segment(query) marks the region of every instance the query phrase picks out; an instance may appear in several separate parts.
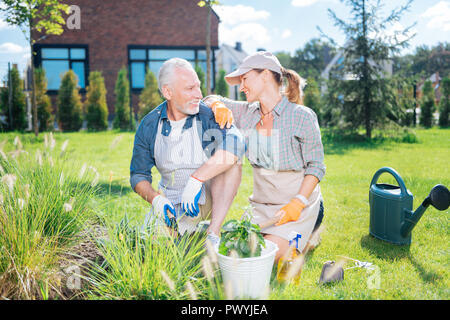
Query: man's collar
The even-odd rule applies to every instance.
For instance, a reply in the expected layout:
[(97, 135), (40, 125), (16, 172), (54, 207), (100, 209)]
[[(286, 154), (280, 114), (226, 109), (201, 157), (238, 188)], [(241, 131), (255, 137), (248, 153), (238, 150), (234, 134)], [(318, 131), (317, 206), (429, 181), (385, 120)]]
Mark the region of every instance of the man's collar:
[(168, 119), (167, 110), (167, 100), (165, 100), (161, 105), (161, 119)]

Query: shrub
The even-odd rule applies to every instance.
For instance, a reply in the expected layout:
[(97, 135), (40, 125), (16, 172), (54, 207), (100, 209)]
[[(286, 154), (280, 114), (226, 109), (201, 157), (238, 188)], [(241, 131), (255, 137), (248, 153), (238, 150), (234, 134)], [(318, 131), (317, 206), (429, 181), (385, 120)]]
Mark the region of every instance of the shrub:
[(442, 80), (441, 92), (442, 94), (441, 100), (439, 106), (439, 126), (444, 127), (448, 127), (450, 124), (450, 78), (447, 77)]
[(156, 78), (154, 74), (149, 69), (146, 75), (145, 82), (145, 86), (141, 93), (139, 97), (139, 119), (141, 119), (147, 114), (160, 104), (163, 100), (160, 95)]
[(199, 65), (196, 65), (195, 68), (195, 72), (196, 72), (198, 77), (200, 81), (201, 91), (204, 98), (207, 94), (207, 93), (205, 85), (205, 74)]
[(87, 126), (88, 130), (93, 131), (99, 131), (108, 129), (108, 124), (107, 120), (108, 116), (108, 109), (106, 99), (106, 90), (103, 77), (100, 71), (94, 71), (90, 72), (89, 79), (89, 85), (87, 89), (86, 100), (86, 114)]
[(73, 71), (69, 69), (64, 75), (62, 79), (58, 94), (58, 112), (60, 129), (64, 131), (77, 131), (81, 129), (83, 120), (82, 117), (82, 104), (77, 83), (78, 83), (77, 77)]
[(219, 72), (219, 73), (216, 86), (216, 94), (224, 97), (228, 97), (229, 93), (229, 89), (228, 85), (225, 80), (225, 76), (226, 74), (225, 70), (221, 69)]
[[(8, 74), (8, 87), (2, 88), (1, 95), (1, 101), (2, 111), (6, 117), (5, 124), (5, 129), (10, 130), (22, 130), (26, 129), (27, 124), (26, 115), (26, 99), (25, 95), (23, 91), (23, 84), (18, 71), (17, 68), (12, 68)], [(11, 114), (9, 109), (9, 89), (10, 85), (12, 88)], [(10, 120), (10, 113), (12, 118)]]
[(433, 123), (433, 113), (435, 110), (434, 89), (433, 89), (431, 81), (427, 80), (424, 84), (422, 91), (423, 91), (423, 95), (421, 101), (420, 124), (425, 127), (428, 128), (432, 127)]
[(135, 125), (133, 116), (130, 124), (130, 101), (129, 82), (127, 76), (127, 70), (124, 66), (119, 70), (117, 80), (115, 86), (115, 96), (116, 100), (115, 105), (115, 117), (113, 122), (113, 126), (115, 129), (128, 130), (134, 130)]
[(323, 123), (322, 122), (321, 111), (320, 109), (321, 99), (319, 88), (317, 82), (312, 78), (308, 78), (307, 81), (307, 86), (305, 87), (304, 100), (304, 105), (312, 109), (316, 114), (317, 115), (319, 124)]
[(37, 110), (39, 125), (39, 131), (48, 131), (53, 129), (53, 124), (54, 118), (52, 114), (52, 106), (50, 98), (46, 93), (47, 91), (47, 80), (44, 68), (35, 68), (35, 77), (36, 99)]

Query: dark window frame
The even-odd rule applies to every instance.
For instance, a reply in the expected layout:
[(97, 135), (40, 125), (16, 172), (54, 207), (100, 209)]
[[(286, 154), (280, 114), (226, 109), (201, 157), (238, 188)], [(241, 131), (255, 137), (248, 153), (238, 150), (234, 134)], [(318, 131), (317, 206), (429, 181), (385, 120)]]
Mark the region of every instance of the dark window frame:
[[(145, 66), (145, 74), (146, 76), (148, 63), (151, 61), (165, 61), (168, 59), (149, 59), (148, 51), (152, 49), (175, 50), (194, 50), (195, 63), (205, 61), (206, 64), (206, 58), (199, 61), (198, 55), (198, 51), (206, 51), (206, 47), (200, 46), (168, 46), (146, 45), (127, 45), (128, 72), (128, 76), (130, 87), (130, 91), (133, 93), (140, 94), (143, 88), (133, 88), (132, 85), (131, 62), (144, 62)], [(130, 55), (131, 51), (136, 49), (141, 49), (145, 50), (145, 60), (139, 59), (135, 59), (131, 60)], [(211, 46), (212, 60), (211, 59), (212, 69), (212, 74), (215, 75), (216, 70), (215, 61), (216, 63), (215, 51), (220, 48), (217, 46)], [(213, 91), (215, 89), (216, 81), (215, 76), (213, 76), (212, 86), (211, 90)], [(206, 76), (206, 69), (205, 71), (205, 78)], [(157, 74), (154, 75), (157, 77)]]
[[(84, 62), (85, 66), (84, 70), (85, 82), (85, 87), (78, 90), (82, 94), (86, 94), (86, 89), (89, 84), (88, 75), (89, 77), (89, 46), (86, 44), (33, 44), (33, 51), (37, 54), (35, 55), (34, 64), (35, 68), (42, 67), (42, 60), (54, 60), (58, 61), (59, 60), (64, 61), (69, 60), (69, 67), (72, 71), (72, 62)], [(56, 48), (67, 48), (68, 50), (69, 58), (67, 59), (58, 58), (54, 59), (42, 59), (42, 49), (54, 49)], [(81, 49), (85, 49), (85, 59), (70, 59), (70, 49)], [(57, 95), (59, 90), (49, 89), (46, 94), (53, 95)]]

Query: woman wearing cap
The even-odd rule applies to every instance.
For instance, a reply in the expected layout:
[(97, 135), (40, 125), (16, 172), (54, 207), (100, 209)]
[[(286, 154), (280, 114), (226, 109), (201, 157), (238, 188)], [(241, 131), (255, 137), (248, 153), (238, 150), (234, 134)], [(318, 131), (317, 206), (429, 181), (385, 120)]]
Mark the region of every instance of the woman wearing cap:
[[(302, 105), (302, 87), (305, 81), (294, 71), (283, 68), (276, 57), (268, 52), (259, 52), (245, 58), (239, 68), (225, 77), (229, 85), (239, 85), (240, 91), (245, 93), (248, 102), (240, 102), (217, 96), (211, 96), (204, 98), (215, 113), (216, 120), (221, 126), (235, 124), (245, 136), (247, 148), (247, 157), (253, 168), (253, 194), (248, 198), (253, 209), (252, 222), (258, 224), (270, 220), (279, 222), (261, 230), (265, 238), (276, 243), (279, 248), (276, 259), (282, 256), (289, 247), (289, 240), (301, 236), (297, 249), (301, 252), (304, 250), (313, 231), (320, 224), (323, 214), (322, 198), (319, 183), (325, 174), (324, 155), (319, 126), (316, 115), (311, 109)], [(283, 79), (287, 80), (287, 88), (282, 92)]]

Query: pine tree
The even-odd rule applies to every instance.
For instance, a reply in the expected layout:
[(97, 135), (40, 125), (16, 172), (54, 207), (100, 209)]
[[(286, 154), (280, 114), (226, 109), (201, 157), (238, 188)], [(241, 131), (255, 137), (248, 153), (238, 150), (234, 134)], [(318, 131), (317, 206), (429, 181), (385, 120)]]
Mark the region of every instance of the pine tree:
[(442, 80), (441, 91), (442, 94), (439, 106), (439, 126), (444, 127), (449, 127), (450, 125), (450, 78), (447, 77)]
[(108, 127), (108, 109), (106, 99), (106, 93), (107, 93), (104, 82), (104, 79), (100, 71), (92, 71), (89, 75), (89, 85), (87, 89), (86, 98), (86, 114), (87, 126), (88, 130), (93, 131), (97, 131), (106, 130)]
[(52, 130), (54, 118), (52, 114), (52, 104), (49, 96), (46, 94), (47, 90), (47, 80), (44, 68), (36, 68), (35, 71), (35, 80), (36, 96), (37, 114), (38, 112), (39, 130), (40, 132)]
[(160, 104), (163, 100), (160, 95), (156, 78), (152, 71), (148, 70), (145, 79), (145, 86), (141, 93), (139, 97), (139, 119), (141, 119), (147, 114)]
[(422, 89), (423, 95), (421, 99), (420, 111), (421, 111), (419, 120), (420, 124), (426, 128), (432, 127), (433, 123), (433, 113), (435, 110), (435, 103), (434, 90), (432, 86), (432, 82), (428, 80), (424, 84)]
[(216, 94), (224, 97), (228, 97), (229, 93), (229, 89), (228, 85), (225, 80), (226, 71), (222, 69), (218, 71), (220, 72), (219, 73), (217, 81), (216, 90)]
[(133, 116), (130, 123), (130, 100), (129, 83), (127, 75), (127, 70), (124, 66), (119, 70), (117, 80), (115, 86), (115, 95), (116, 99), (115, 106), (115, 116), (113, 126), (115, 129), (128, 130), (133, 130), (135, 125)]
[[(27, 124), (26, 117), (26, 97), (23, 91), (23, 83), (20, 77), (19, 72), (16, 68), (12, 68), (8, 74), (8, 86), (2, 89), (1, 97), (2, 111), (6, 117), (5, 120), (5, 129), (10, 130), (17, 130), (22, 131), (26, 128)], [(12, 91), (11, 109), (10, 111), (9, 98), (9, 90), (10, 86)]]
[(81, 129), (83, 120), (82, 117), (82, 105), (81, 98), (79, 94), (78, 83), (77, 77), (73, 71), (69, 69), (64, 75), (62, 79), (60, 87), (58, 93), (58, 112), (60, 129), (64, 131), (78, 131)]
[(388, 36), (386, 30), (399, 21), (402, 15), (411, 5), (412, 0), (410, 0), (403, 6), (394, 10), (385, 18), (380, 18), (380, 11), (383, 7), (379, 1), (363, 0), (340, 0), (351, 8), (352, 16), (352, 22), (346, 22), (338, 18), (334, 12), (329, 9), (330, 16), (337, 26), (344, 32), (347, 37), (346, 45), (343, 49), (345, 59), (341, 70), (337, 70), (335, 74), (341, 80), (336, 88), (343, 97), (343, 109), (341, 113), (350, 123), (349, 128), (358, 128), (362, 125), (365, 129), (367, 138), (371, 139), (373, 126), (383, 125), (386, 120), (388, 114), (397, 113), (392, 107), (397, 107), (394, 102), (385, 100), (392, 97), (392, 90), (390, 81), (386, 80), (382, 67), (389, 59), (403, 48), (408, 47), (408, 42), (412, 37), (409, 32), (413, 25), (406, 28), (402, 31), (395, 32), (392, 36)]

